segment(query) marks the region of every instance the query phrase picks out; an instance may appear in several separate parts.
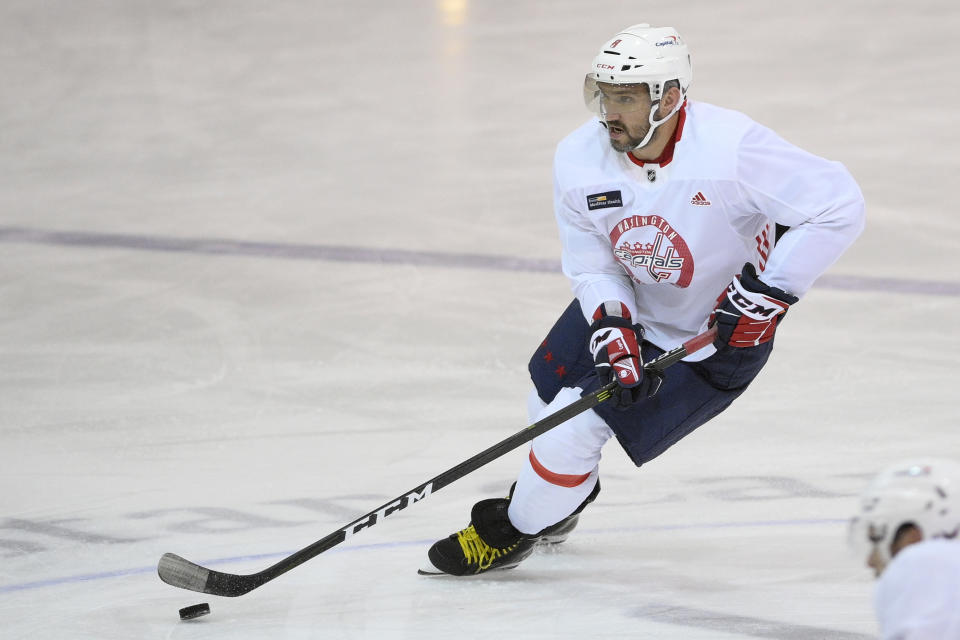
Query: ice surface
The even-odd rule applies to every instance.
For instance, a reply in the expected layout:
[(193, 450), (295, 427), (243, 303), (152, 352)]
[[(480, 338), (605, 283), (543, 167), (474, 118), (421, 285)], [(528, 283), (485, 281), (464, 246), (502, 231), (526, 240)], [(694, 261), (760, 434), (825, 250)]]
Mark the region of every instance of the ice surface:
[[(949, 75), (960, 59), (960, 7), (951, 2), (698, 2), (656, 8), (610, 0), (378, 2), (330, 1), (86, 2), (11, 0), (0, 5), (0, 612), (3, 639), (256, 638), (466, 638), (859, 639), (874, 635), (869, 572), (845, 547), (844, 524), (867, 477), (895, 458), (932, 453), (960, 458), (955, 405), (960, 269), (952, 177), (960, 172), (959, 88)], [(429, 544), (464, 525), (472, 502), (506, 490), (524, 452), (518, 450), (244, 597), (226, 600), (175, 589), (158, 580), (155, 563), (168, 551), (226, 572), (255, 573), (525, 426), (526, 360), (571, 295), (557, 268), (558, 245), (551, 207), (551, 159), (555, 143), (587, 117), (580, 103), (580, 81), (597, 44), (623, 26), (641, 21), (674, 25), (686, 36), (696, 58), (692, 97), (745, 111), (792, 141), (850, 167), (868, 200), (868, 229), (860, 240), (791, 313), (766, 372), (733, 408), (638, 472), (612, 443), (602, 463), (604, 490), (567, 544), (500, 575), (458, 582), (415, 575)], [(181, 623), (177, 609), (207, 600), (212, 615)]]

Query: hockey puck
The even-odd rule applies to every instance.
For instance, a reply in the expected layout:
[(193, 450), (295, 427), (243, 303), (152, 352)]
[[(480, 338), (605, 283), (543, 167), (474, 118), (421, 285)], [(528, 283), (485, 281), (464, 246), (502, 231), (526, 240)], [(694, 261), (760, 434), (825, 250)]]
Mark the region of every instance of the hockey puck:
[(190, 620), (210, 613), (210, 608), (208, 603), (201, 603), (180, 609), (179, 613), (181, 620)]

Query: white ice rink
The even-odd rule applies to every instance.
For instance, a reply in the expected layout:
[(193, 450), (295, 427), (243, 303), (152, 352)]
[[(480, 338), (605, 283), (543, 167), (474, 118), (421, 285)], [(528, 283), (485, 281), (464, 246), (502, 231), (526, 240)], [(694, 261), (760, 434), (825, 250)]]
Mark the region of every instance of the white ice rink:
[[(0, 638), (13, 639), (500, 639), (861, 639), (875, 636), (869, 570), (845, 545), (845, 523), (868, 476), (898, 458), (929, 453), (960, 458), (956, 397), (960, 304), (960, 224), (956, 177), (960, 172), (959, 4), (952, 0), (836, 0), (643, 3), (606, 0), (276, 0), (3, 0), (0, 20)], [(474, 500), (501, 494), (513, 479), (526, 446), (247, 595), (229, 600), (175, 589), (158, 580), (155, 563), (167, 550), (232, 574), (258, 571), (526, 426), (527, 360), (572, 295), (558, 268), (559, 248), (551, 206), (551, 159), (556, 142), (586, 119), (580, 84), (597, 46), (619, 28), (641, 21), (677, 26), (695, 55), (692, 98), (742, 110), (798, 145), (847, 165), (866, 193), (869, 226), (859, 241), (791, 312), (766, 371), (732, 408), (639, 471), (612, 441), (601, 466), (603, 491), (567, 544), (500, 575), (457, 581), (416, 575), (429, 543), (465, 525)], [(177, 608), (209, 601), (212, 615), (181, 623)]]

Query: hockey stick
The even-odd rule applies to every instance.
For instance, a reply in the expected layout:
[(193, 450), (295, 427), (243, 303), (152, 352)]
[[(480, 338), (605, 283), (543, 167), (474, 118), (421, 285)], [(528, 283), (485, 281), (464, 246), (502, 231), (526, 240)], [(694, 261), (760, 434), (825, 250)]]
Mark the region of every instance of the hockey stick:
[[(229, 574), (205, 568), (172, 553), (164, 554), (157, 565), (160, 579), (173, 586), (193, 591), (220, 596), (234, 597), (243, 595), (285, 573), (348, 539), (361, 530), (372, 527), (388, 516), (426, 498), (437, 491), (577, 415), (609, 399), (617, 383), (614, 381), (548, 416), (391, 501), (372, 511), (260, 572), (246, 575)], [(690, 354), (710, 344), (716, 335), (716, 329), (712, 328), (649, 362), (644, 367), (661, 371)]]

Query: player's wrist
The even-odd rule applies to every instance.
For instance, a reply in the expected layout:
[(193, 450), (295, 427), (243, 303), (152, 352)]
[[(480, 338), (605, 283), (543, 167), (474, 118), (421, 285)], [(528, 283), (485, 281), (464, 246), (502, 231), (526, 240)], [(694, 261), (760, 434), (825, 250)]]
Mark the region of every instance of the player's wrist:
[(789, 305), (795, 304), (799, 299), (797, 296), (787, 292), (780, 288), (768, 285), (762, 280), (756, 272), (755, 267), (750, 263), (746, 263), (739, 278), (734, 280), (734, 284), (743, 292), (747, 294), (758, 294), (774, 298)]
[(616, 300), (610, 300), (602, 303), (595, 309), (592, 315), (592, 320), (594, 324), (606, 320), (612, 322), (617, 318), (625, 320), (629, 322), (631, 319), (631, 314), (628, 306), (623, 302)]

